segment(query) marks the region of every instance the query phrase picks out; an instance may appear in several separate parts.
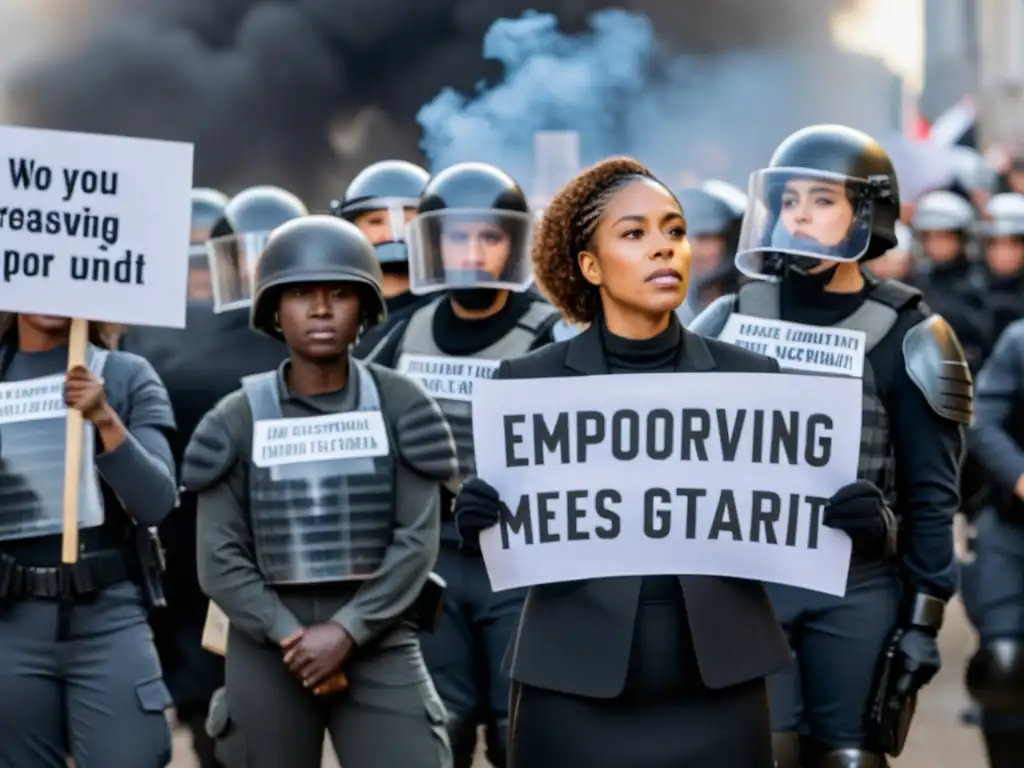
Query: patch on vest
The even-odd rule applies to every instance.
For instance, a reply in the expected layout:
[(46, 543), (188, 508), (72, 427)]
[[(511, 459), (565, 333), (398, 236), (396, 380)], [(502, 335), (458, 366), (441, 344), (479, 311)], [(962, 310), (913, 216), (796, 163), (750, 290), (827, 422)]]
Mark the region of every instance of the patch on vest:
[(381, 411), (356, 411), (346, 413), (300, 418), (262, 420), (255, 422), (252, 449), (252, 461), (255, 466), (263, 468), (292, 464), (379, 457), (389, 455), (391, 447)]
[(500, 364), (498, 360), (436, 356), (402, 353), (398, 359), (396, 370), (418, 381), (434, 398), (467, 402), (472, 400), (473, 384), (476, 380), (493, 378)]
[(63, 418), (67, 413), (67, 408), (63, 398), (65, 375), (60, 374), (24, 381), (0, 384), (0, 424), (5, 424), (42, 419)]
[(776, 359), (783, 370), (820, 374), (840, 375), (863, 379), (867, 335), (865, 331), (807, 325), (734, 313), (728, 319), (717, 339)]

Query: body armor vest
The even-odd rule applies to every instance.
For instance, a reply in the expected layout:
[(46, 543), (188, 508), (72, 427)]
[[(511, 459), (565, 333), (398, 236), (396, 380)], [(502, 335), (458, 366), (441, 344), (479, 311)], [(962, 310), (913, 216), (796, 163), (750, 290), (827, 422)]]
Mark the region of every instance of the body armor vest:
[[(249, 468), (249, 509), (257, 564), (269, 584), (305, 584), (369, 578), (380, 565), (391, 541), (394, 517), (394, 462), (391, 439), (384, 419), (387, 453), (349, 458), (299, 461), (271, 466), (257, 466), (255, 456), (257, 442), (254, 429), (253, 460)], [(280, 427), (289, 429), (308, 421), (311, 417), (285, 418), (282, 413), (277, 370), (243, 378), (243, 387), (255, 422), (284, 420)], [(350, 370), (358, 378), (358, 401), (352, 413), (380, 414), (381, 406), (377, 385), (366, 366), (353, 359)]]
[[(867, 356), (891, 331), (899, 316), (898, 308), (884, 301), (884, 283), (879, 286), (880, 291), (873, 292), (855, 312), (832, 327), (865, 332), (862, 410), (862, 430), (858, 471), (858, 478), (875, 484), (883, 493), (891, 508), (895, 508), (895, 459), (890, 437), (889, 416), (877, 390), (873, 369)], [(766, 319), (781, 320), (780, 284), (771, 282), (751, 282), (740, 288), (733, 308), (736, 313)]]
[(469, 358), (452, 357), (441, 350), (433, 338), (433, 319), (442, 298), (418, 310), (411, 316), (398, 350), (396, 370), (418, 380), (444, 411), (455, 439), (459, 462), (460, 480), (464, 481), (475, 474), (471, 406), (473, 379), (492, 378), (503, 359), (521, 356), (528, 352), (538, 337), (551, 326), (556, 310), (546, 303), (534, 302), (509, 333), (493, 344)]
[[(0, 541), (54, 535), (62, 533), (63, 521), (67, 410), (63, 398), (64, 372), (46, 377), (0, 384)], [(83, 426), (83, 441), (79, 487), (79, 529), (101, 526), (105, 518), (101, 489), (95, 465), (96, 437), (93, 425), (86, 420)], [(109, 355), (107, 350), (89, 345), (87, 357), (89, 368), (96, 378), (101, 377)]]

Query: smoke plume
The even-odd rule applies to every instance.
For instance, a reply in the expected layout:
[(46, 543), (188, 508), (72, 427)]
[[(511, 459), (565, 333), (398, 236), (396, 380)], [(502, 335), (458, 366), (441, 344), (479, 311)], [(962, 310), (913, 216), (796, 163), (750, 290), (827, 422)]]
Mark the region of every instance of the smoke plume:
[[(714, 0), (642, 0), (617, 4), (588, 0), (296, 0), (74, 0), (75, 13), (89, 22), (74, 26), (83, 39), (58, 45), (53, 35), (6, 80), (6, 121), (35, 126), (193, 141), (196, 145), (196, 183), (234, 190), (251, 183), (276, 183), (293, 189), (316, 206), (325, 203), (363, 165), (388, 156), (421, 161), (416, 113), (446, 88), (469, 94), (480, 81), (497, 85), (485, 95), (462, 103), (448, 94), (423, 113), (430, 163), (481, 156), (519, 167), (525, 160), (495, 155), (510, 135), (537, 127), (586, 128), (584, 148), (589, 157), (604, 151), (633, 152), (659, 169), (711, 161), (715, 142), (728, 150), (730, 168), (765, 160), (762, 149), (813, 111), (808, 105), (825, 98), (815, 114), (830, 112), (839, 92), (851, 93), (850, 82), (833, 89), (842, 72), (828, 71), (831, 14), (850, 5), (842, 0)], [(561, 79), (560, 65), (575, 73), (571, 112), (548, 105), (543, 127), (532, 113), (538, 102), (529, 92), (541, 74)], [(522, 38), (511, 21), (490, 32), (488, 61), (481, 54), (481, 45), (495, 19), (515, 19), (528, 9), (557, 15), (565, 38), (549, 29), (540, 41)], [(620, 31), (595, 17), (596, 32), (588, 32), (587, 16), (614, 4), (646, 15), (649, 25), (632, 16)], [(449, 117), (460, 118), (459, 148), (440, 123), (440, 106), (447, 99)], [(583, 58), (599, 67), (588, 74), (580, 69)], [(485, 124), (477, 133), (464, 126), (474, 119)], [(822, 50), (789, 57), (777, 51)], [(626, 82), (634, 71), (643, 75), (637, 83)], [(686, 60), (659, 51), (667, 51), (686, 52)], [(662, 39), (655, 45), (650, 25)]]

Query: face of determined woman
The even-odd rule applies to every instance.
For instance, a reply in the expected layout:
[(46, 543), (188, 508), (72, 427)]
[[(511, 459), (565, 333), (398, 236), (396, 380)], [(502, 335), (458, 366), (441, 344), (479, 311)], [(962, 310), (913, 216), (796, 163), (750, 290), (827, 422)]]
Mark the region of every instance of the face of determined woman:
[(640, 179), (624, 187), (609, 200), (594, 235), (592, 249), (579, 253), (579, 265), (586, 280), (600, 288), (606, 314), (617, 309), (622, 314), (641, 314), (658, 317), (674, 311), (686, 297), (692, 252), (686, 238), (685, 222), (678, 202), (663, 186), (654, 180)]
[[(782, 195), (780, 218), (783, 225), (792, 237), (811, 240), (825, 247), (839, 246), (849, 235), (854, 216), (854, 210), (847, 196), (844, 184), (820, 179), (792, 179), (787, 182)], [(822, 263), (809, 270), (811, 273), (827, 269), (836, 261), (822, 260)]]
[(354, 341), (358, 333), (360, 316), (360, 302), (357, 294), (351, 285), (336, 283), (321, 284), (301, 284), (288, 286), (281, 295), (278, 313), (278, 323), (287, 345), (293, 353), (311, 361), (324, 362), (340, 358)]

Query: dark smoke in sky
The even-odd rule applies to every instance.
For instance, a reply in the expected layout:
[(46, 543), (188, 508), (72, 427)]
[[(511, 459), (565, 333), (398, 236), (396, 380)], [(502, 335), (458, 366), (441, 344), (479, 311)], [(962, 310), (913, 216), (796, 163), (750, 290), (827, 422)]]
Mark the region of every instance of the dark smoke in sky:
[[(196, 183), (233, 190), (250, 183), (279, 183), (319, 205), (338, 193), (340, 184), (368, 162), (388, 157), (422, 160), (417, 112), (446, 88), (469, 94), (479, 82), (501, 84), (502, 66), (481, 56), (484, 35), (497, 18), (518, 18), (525, 10), (556, 13), (565, 34), (585, 33), (589, 14), (611, 6), (639, 11), (648, 16), (666, 48), (696, 56), (705, 65), (681, 74), (679, 61), (669, 59), (661, 76), (673, 84), (677, 98), (705, 129), (716, 121), (701, 116), (725, 107), (718, 121), (731, 124), (735, 134), (764, 132), (766, 141), (780, 138), (758, 118), (757, 109), (798, 99), (799, 93), (780, 102), (780, 92), (759, 79), (742, 86), (742, 68), (729, 69), (728, 61), (758, 62), (754, 51), (820, 50), (830, 48), (829, 18), (852, 3), (839, 0), (644, 0), (614, 4), (589, 0), (300, 0), (275, 2), (238, 0), (74, 0), (78, 4), (94, 3), (105, 18), (78, 49), (22, 72), (10, 85), (11, 118), (18, 123), (46, 127), (194, 141), (196, 145)], [(656, 114), (624, 115), (635, 94), (619, 94), (620, 102), (599, 107), (617, 110), (624, 121), (658, 121)], [(665, 125), (643, 158), (657, 166), (658, 147), (669, 143)], [(363, 132), (346, 142), (331, 140), (339, 127), (361, 125)], [(707, 73), (740, 91), (719, 94), (708, 87)], [(807, 82), (823, 78), (821, 65), (800, 73)], [(816, 59), (808, 54), (789, 70), (805, 68)], [(672, 111), (673, 120), (689, 120), (687, 112)], [(638, 136), (634, 126), (619, 136)], [(690, 135), (680, 124), (680, 139)]]

